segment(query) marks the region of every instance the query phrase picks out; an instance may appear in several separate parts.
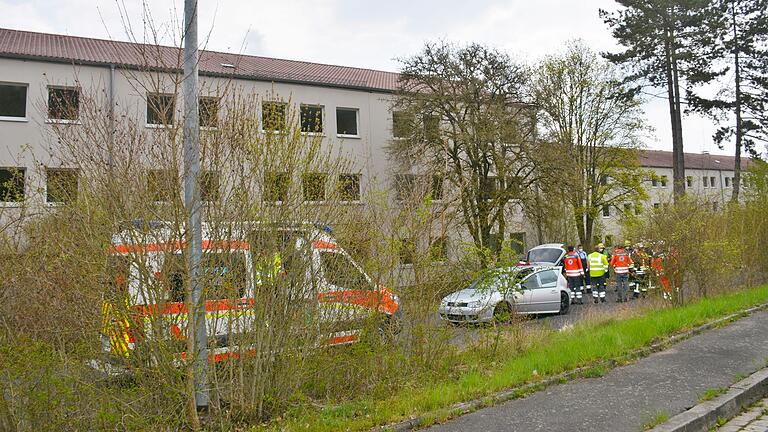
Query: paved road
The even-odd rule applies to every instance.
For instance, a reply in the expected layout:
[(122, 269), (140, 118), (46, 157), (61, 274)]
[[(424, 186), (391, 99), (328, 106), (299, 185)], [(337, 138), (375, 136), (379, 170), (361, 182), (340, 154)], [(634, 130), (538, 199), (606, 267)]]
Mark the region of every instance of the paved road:
[(554, 386), (523, 399), (514, 400), (469, 414), (429, 429), (433, 432), (470, 431), (545, 431), (549, 432), (598, 431), (640, 431), (643, 424), (660, 412), (673, 416), (697, 404), (699, 396), (708, 389), (726, 387), (735, 382), (738, 374), (748, 375), (765, 366), (768, 355), (768, 312), (760, 312), (724, 327), (704, 333), (682, 342), (667, 350), (657, 353), (626, 366), (614, 369), (601, 378), (581, 379)]

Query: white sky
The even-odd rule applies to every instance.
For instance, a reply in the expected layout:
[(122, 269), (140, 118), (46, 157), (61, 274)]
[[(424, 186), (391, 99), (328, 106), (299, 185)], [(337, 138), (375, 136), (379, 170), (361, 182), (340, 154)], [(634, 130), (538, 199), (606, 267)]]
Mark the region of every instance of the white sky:
[[(440, 39), (456, 42), (479, 42), (505, 50), (522, 61), (532, 64), (545, 55), (562, 49), (566, 40), (580, 38), (597, 51), (616, 50), (617, 46), (598, 14), (599, 8), (614, 10), (618, 7), (613, 0), (409, 0), (282, 0), (274, 1), (222, 0), (199, 0), (200, 40), (208, 36), (207, 49), (291, 59), (397, 71), (397, 59), (418, 52), (424, 41)], [(137, 0), (0, 0), (0, 27), (108, 39), (127, 40), (124, 21), (129, 20), (137, 38), (141, 41), (143, 25), (142, 1)], [(690, 116), (684, 119), (684, 139), (686, 152), (733, 153), (731, 144), (720, 150), (713, 144), (711, 136), (715, 128), (708, 119)], [(647, 141), (648, 148), (671, 150), (670, 123), (665, 99), (658, 99), (645, 104), (648, 122), (656, 131)], [(183, 0), (146, 0), (154, 22), (168, 34), (178, 34), (183, 14)], [(173, 43), (169, 36), (165, 43)]]

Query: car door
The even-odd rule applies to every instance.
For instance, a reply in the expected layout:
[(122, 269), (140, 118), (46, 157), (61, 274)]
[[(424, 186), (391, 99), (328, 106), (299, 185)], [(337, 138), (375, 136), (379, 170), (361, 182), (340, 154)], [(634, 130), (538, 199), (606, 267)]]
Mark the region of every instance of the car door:
[(534, 295), (535, 290), (537, 289), (539, 285), (538, 276), (534, 273), (526, 277), (521, 281), (519, 290), (515, 290), (513, 294), (514, 296), (516, 309), (520, 313), (536, 313)]
[(539, 285), (533, 292), (533, 301), (537, 306), (537, 312), (544, 313), (550, 313), (559, 311), (560, 303), (560, 293), (557, 285), (558, 279), (558, 274), (556, 270), (549, 269), (537, 273)]

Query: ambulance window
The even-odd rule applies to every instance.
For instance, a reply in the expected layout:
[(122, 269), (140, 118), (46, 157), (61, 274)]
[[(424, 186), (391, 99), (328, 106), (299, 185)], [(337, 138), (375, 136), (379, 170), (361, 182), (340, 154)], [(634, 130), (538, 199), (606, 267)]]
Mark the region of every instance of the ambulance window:
[(200, 268), (200, 277), (204, 287), (207, 288), (208, 298), (213, 299), (240, 298), (245, 297), (246, 291), (246, 274), (245, 257), (243, 251), (231, 251), (233, 252), (206, 253), (203, 255)]
[(330, 284), (342, 288), (360, 290), (370, 290), (372, 287), (361, 271), (352, 263), (348, 257), (340, 253), (328, 252), (321, 252), (320, 256), (323, 273), (325, 280)]
[(185, 255), (169, 253), (165, 255), (162, 276), (162, 281), (165, 286), (168, 293), (168, 301), (175, 302), (183, 302), (185, 298), (184, 282), (186, 277), (186, 268)]

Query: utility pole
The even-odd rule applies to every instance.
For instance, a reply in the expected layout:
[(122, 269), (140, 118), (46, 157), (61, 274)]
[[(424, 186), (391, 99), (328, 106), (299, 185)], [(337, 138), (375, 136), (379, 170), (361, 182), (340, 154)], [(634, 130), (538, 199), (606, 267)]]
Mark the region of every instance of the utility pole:
[(188, 349), (188, 359), (193, 362), (193, 379), (196, 410), (200, 411), (208, 409), (209, 397), (207, 383), (207, 333), (205, 319), (205, 300), (202, 296), (202, 289), (199, 279), (199, 270), (202, 252), (202, 239), (201, 210), (199, 184), (200, 162), (198, 94), (198, 71), (197, 0), (185, 0), (185, 17), (183, 79), (184, 119), (183, 135), (184, 141), (184, 202), (188, 217), (186, 234), (187, 240), (188, 263), (191, 293), (191, 304), (188, 308), (188, 338), (195, 343), (187, 348), (194, 348), (193, 352)]

